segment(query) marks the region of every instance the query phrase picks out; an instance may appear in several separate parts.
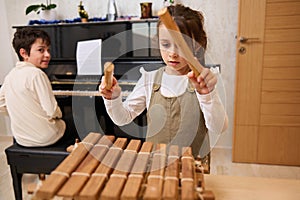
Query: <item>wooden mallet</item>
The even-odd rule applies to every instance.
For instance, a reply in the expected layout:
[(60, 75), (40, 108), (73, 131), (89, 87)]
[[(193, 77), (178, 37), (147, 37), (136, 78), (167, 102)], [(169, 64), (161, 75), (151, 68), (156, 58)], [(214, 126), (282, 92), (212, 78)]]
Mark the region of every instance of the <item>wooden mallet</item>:
[(106, 62), (104, 65), (104, 77), (106, 78), (104, 78), (106, 89), (110, 90), (112, 86), (113, 82), (113, 76), (114, 68), (114, 64), (111, 62)]
[(191, 50), (185, 41), (177, 25), (171, 16), (167, 8), (164, 8), (158, 12), (158, 15), (163, 24), (164, 24), (169, 31), (170, 34), (174, 40), (175, 43), (179, 49), (182, 55), (179, 56), (186, 58), (184, 59), (187, 60), (187, 61), (190, 68), (194, 73), (194, 74), (197, 78), (202, 71), (203, 67), (195, 58)]

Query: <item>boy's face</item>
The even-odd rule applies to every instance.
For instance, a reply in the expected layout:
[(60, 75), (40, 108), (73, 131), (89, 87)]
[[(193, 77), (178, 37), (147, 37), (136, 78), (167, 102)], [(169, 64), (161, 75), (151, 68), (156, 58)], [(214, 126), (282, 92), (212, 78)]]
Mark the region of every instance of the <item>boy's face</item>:
[(160, 51), (162, 58), (167, 66), (167, 68), (180, 74), (185, 74), (187, 73), (189, 69), (187, 61), (182, 57), (181, 58), (179, 50), (178, 48), (170, 34), (165, 25), (161, 24), (159, 27), (159, 45)]
[(30, 56), (27, 55), (29, 54), (25, 54), (24, 59), (24, 61), (29, 62), (36, 66), (36, 67), (44, 69), (47, 68), (51, 58), (50, 52), (50, 48), (45, 43), (44, 44), (42, 39), (39, 38), (32, 44), (30, 52)]

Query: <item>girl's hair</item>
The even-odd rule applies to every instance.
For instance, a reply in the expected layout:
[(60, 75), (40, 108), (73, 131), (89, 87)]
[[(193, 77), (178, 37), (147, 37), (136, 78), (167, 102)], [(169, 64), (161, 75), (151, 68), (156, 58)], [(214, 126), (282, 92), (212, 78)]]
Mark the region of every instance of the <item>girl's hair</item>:
[(48, 34), (44, 31), (39, 29), (26, 27), (24, 28), (18, 28), (14, 35), (14, 37), (12, 43), (14, 49), (17, 54), (20, 61), (23, 61), (23, 57), (20, 54), (20, 50), (21, 48), (25, 49), (25, 50), (30, 57), (30, 51), (33, 43), (39, 38), (48, 46), (52, 45), (51, 44), (50, 38)]
[[(168, 7), (168, 10), (171, 16), (172, 16), (180, 31), (183, 35), (185, 40), (190, 47), (195, 56), (199, 59), (201, 63), (204, 62), (204, 52), (207, 46), (207, 37), (206, 33), (204, 29), (204, 18), (201, 12), (200, 11), (192, 10), (191, 8), (183, 6), (182, 4), (177, 4)], [(159, 30), (159, 27), (162, 23), (159, 19), (157, 27), (158, 27), (157, 30)], [(159, 31), (158, 33), (158, 38), (159, 36)]]

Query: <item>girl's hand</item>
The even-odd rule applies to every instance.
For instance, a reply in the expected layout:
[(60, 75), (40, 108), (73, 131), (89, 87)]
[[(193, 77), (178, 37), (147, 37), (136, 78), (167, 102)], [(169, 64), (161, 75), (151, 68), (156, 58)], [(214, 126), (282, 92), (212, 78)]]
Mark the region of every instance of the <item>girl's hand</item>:
[(196, 90), (199, 94), (207, 94), (211, 92), (214, 89), (217, 82), (217, 78), (213, 72), (208, 68), (203, 68), (202, 72), (201, 73), (197, 78), (192, 71), (187, 74), (188, 77), (192, 82)]
[(106, 89), (106, 85), (104, 79), (106, 77), (103, 76), (101, 80), (101, 84), (99, 86), (99, 91), (102, 96), (106, 99), (113, 100), (111, 99), (115, 99), (119, 97), (121, 93), (121, 87), (119, 86), (117, 81), (115, 77), (113, 77), (113, 79), (112, 88), (109, 90)]

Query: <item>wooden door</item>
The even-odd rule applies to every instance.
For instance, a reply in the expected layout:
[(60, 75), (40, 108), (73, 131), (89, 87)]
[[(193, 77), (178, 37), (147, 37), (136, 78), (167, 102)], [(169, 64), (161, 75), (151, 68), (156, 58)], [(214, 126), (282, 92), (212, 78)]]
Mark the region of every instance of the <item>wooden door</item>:
[(233, 145), (233, 162), (240, 162), (292, 165), (300, 166), (300, 0), (239, 0), (239, 28), (237, 36), (237, 53), (236, 82), (235, 111)]

